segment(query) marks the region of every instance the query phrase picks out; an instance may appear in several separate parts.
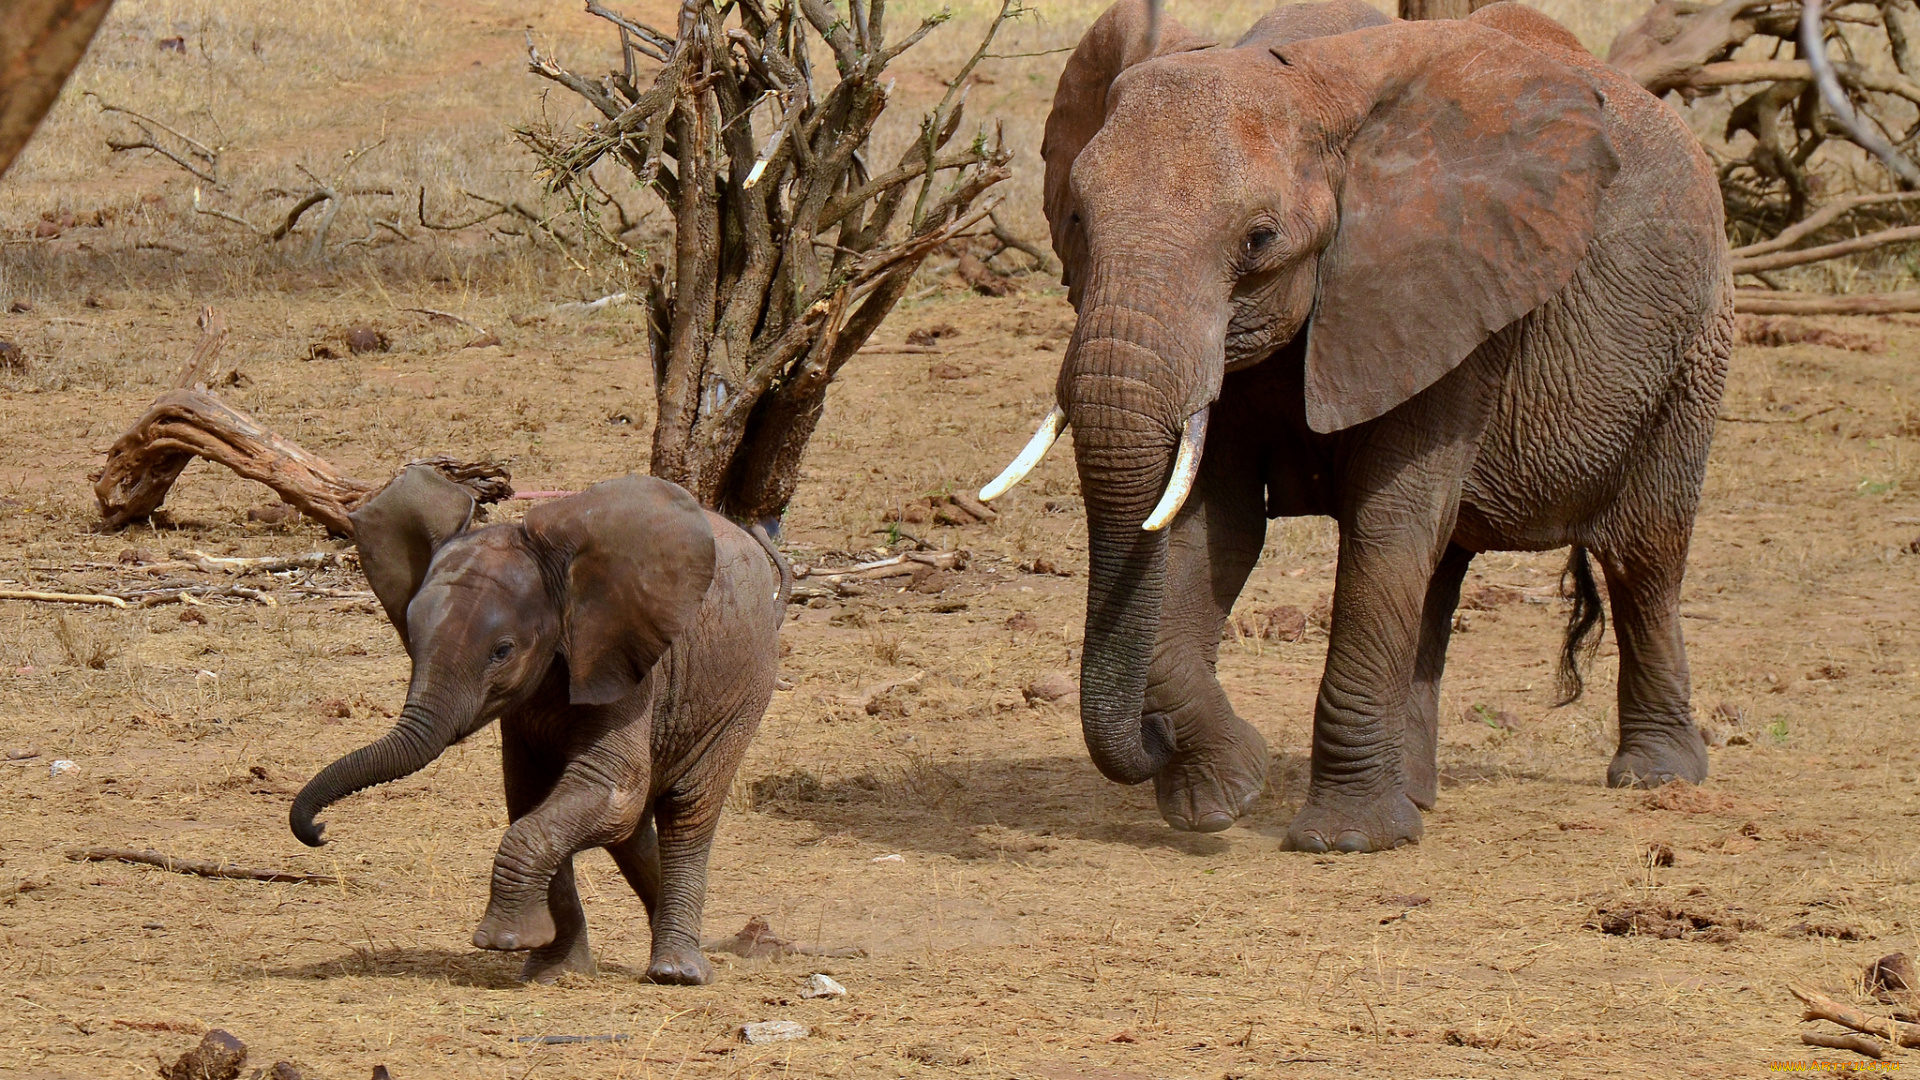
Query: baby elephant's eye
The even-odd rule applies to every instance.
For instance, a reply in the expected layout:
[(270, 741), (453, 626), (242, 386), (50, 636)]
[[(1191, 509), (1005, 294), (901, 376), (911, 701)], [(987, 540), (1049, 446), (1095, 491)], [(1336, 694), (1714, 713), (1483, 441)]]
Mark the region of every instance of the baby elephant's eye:
[(498, 663), (505, 660), (512, 652), (514, 647), (512, 641), (502, 641), (494, 647), (491, 657), (491, 662)]
[(1244, 239), (1244, 254), (1248, 256), (1256, 256), (1264, 252), (1267, 247), (1276, 239), (1276, 233), (1271, 229), (1262, 227), (1251, 230)]

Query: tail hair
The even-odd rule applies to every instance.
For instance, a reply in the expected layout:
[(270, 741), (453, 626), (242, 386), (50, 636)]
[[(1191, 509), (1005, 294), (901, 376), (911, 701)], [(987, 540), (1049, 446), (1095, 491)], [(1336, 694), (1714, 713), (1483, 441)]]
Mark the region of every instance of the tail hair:
[(1606, 624), (1605, 609), (1585, 546), (1574, 545), (1561, 580), (1562, 592), (1571, 595), (1572, 603), (1558, 674), (1559, 707), (1579, 700), (1584, 690), (1583, 666), (1590, 664), (1600, 645)]

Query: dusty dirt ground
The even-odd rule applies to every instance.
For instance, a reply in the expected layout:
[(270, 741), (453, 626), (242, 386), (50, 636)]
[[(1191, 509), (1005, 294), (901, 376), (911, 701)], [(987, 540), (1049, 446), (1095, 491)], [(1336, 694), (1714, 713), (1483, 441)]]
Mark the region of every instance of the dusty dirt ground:
[[(901, 308), (836, 390), (786, 527), (796, 563), (842, 568), (905, 533), (973, 556), (967, 569), (908, 590), (833, 597), (811, 576), (786, 628), (785, 679), (742, 771), (714, 850), (706, 933), (721, 939), (759, 914), (796, 944), (865, 949), (865, 958), (720, 959), (716, 984), (691, 990), (643, 984), (647, 931), (641, 906), (599, 851), (578, 858), (601, 975), (545, 988), (516, 984), (519, 959), (470, 949), (504, 815), (493, 731), (453, 749), (424, 773), (335, 806), (325, 849), (303, 849), (285, 828), (290, 794), (322, 764), (383, 732), (404, 696), (406, 658), (354, 571), (237, 579), (273, 597), (113, 610), (0, 601), (0, 751), (25, 755), (0, 765), (0, 1077), (145, 1077), (218, 1026), (251, 1045), (251, 1068), (287, 1058), (324, 1077), (530, 1077), (973, 1076), (1089, 1080), (1188, 1077), (1762, 1075), (1772, 1062), (1844, 1059), (1801, 1046), (1789, 979), (1856, 996), (1858, 971), (1877, 955), (1920, 951), (1914, 616), (1920, 528), (1920, 320), (1821, 320), (1829, 342), (1741, 348), (1733, 367), (1685, 597), (1697, 713), (1724, 739), (1699, 790), (1608, 791), (1615, 661), (1609, 641), (1579, 704), (1552, 708), (1551, 667), (1564, 617), (1555, 588), (1562, 557), (1489, 554), (1476, 561), (1443, 699), (1443, 794), (1420, 846), (1361, 858), (1282, 853), (1278, 839), (1304, 794), (1309, 713), (1326, 643), (1310, 616), (1332, 585), (1332, 528), (1320, 521), (1277, 521), (1219, 666), (1231, 697), (1275, 749), (1271, 789), (1239, 828), (1209, 837), (1176, 834), (1159, 821), (1149, 789), (1111, 786), (1085, 760), (1073, 707), (1025, 700), (1036, 678), (1078, 668), (1085, 532), (1065, 445), (983, 525), (882, 524), (928, 496), (976, 487), (1016, 452), (1047, 403), (1072, 313), (1040, 280), (1001, 300), (940, 288)], [(98, 535), (87, 474), (191, 352), (199, 303), (213, 301), (234, 331), (215, 385), (226, 398), (353, 474), (375, 478), (427, 452), (509, 458), (521, 488), (576, 488), (645, 464), (649, 414), (644, 330), (631, 309), (527, 322), (546, 263), (488, 274), (485, 252), (245, 275), (153, 269), (142, 258), (11, 243), (0, 251), (0, 333), (25, 359), (0, 371), (0, 588), (80, 591), (228, 577), (142, 567), (177, 550), (248, 556), (343, 549), (311, 524), (249, 522), (272, 495), (203, 463), (189, 468), (169, 502), (169, 523)], [(94, 844), (340, 876), (336, 886), (213, 880), (63, 855)], [(0, 189), (16, 237), (48, 206), (94, 197), (41, 185)], [(358, 323), (386, 331), (392, 352), (310, 358)], [(455, 310), (498, 332), (500, 345), (464, 349), (472, 330), (398, 313), (406, 305)], [(738, 1026), (772, 1018), (807, 1024), (805, 1041), (748, 1047)], [(1309, 617), (1298, 641), (1258, 636), (1279, 606)], [(842, 1001), (802, 999), (809, 973), (829, 972), (851, 991)], [(128, 171), (105, 196), (132, 198), (160, 173)], [(535, 1046), (522, 1037), (615, 1035), (628, 1040)]]

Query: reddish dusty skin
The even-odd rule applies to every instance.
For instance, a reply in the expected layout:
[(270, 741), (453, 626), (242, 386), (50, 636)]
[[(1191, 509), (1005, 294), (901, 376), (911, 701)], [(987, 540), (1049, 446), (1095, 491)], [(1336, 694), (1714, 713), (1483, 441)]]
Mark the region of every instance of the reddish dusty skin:
[[(1417, 840), (1436, 795), (1433, 730), (1452, 611), (1474, 553), (1570, 547), (1581, 597), (1563, 654), (1570, 660), (1599, 606), (1587, 555), (1604, 570), (1621, 657), (1620, 745), (1607, 777), (1612, 785), (1703, 779), (1707, 760), (1692, 720), (1677, 600), (1730, 343), (1731, 295), (1714, 174), (1679, 117), (1624, 78), (1585, 56), (1558, 25), (1516, 4), (1494, 4), (1464, 22), (1395, 23), (1357, 0), (1280, 7), (1232, 48), (1211, 48), (1169, 21), (1149, 54), (1145, 0), (1122, 0), (1091, 28), (1065, 68), (1046, 131), (1047, 212), (1078, 320), (1055, 390), (1071, 424), (1091, 543), (1081, 724), (1094, 764), (1117, 782), (1155, 781), (1162, 816), (1180, 830), (1222, 830), (1247, 811), (1265, 783), (1267, 746), (1228, 703), (1212, 669), (1222, 626), (1260, 551), (1267, 516), (1329, 515), (1342, 530), (1330, 652), (1316, 707), (1311, 789), (1287, 836), (1303, 850), (1373, 851)], [(1199, 475), (1181, 513), (1164, 533), (1143, 533), (1184, 425), (1204, 408), (1211, 419)]]
[(521, 523), (468, 531), (472, 499), (430, 469), (415, 468), (354, 515), (356, 541), (370, 582), (410, 651), (414, 673), (401, 719), (387, 736), (322, 770), (296, 798), (290, 820), (297, 837), (312, 845), (323, 839), (314, 814), (346, 794), (414, 772), (497, 716), (501, 720), (507, 806), (511, 822), (495, 857), (489, 906), (472, 938), (479, 949), (531, 951), (522, 977), (540, 981), (595, 969), (572, 868), (573, 854), (594, 845), (607, 849), (648, 910), (652, 934), (649, 979), (691, 985), (711, 981), (713, 970), (697, 948), (708, 852), (730, 781), (772, 694), (779, 628), (791, 579), (773, 546), (702, 510), (682, 489), (652, 478), (626, 477), (535, 508)]

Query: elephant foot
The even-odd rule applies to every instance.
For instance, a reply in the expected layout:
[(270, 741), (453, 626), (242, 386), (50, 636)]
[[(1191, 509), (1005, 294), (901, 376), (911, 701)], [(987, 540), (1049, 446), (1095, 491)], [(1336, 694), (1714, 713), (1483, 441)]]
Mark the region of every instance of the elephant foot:
[(1697, 785), (1707, 777), (1709, 762), (1705, 743), (1691, 720), (1684, 723), (1635, 730), (1623, 733), (1620, 747), (1609, 766), (1607, 780), (1609, 787), (1657, 787), (1680, 779)]
[(586, 976), (598, 975), (598, 968), (590, 950), (585, 934), (576, 937), (571, 944), (563, 947), (559, 943), (531, 952), (519, 976), (524, 983), (551, 984), (568, 972)]
[(497, 951), (513, 951), (527, 949), (540, 949), (553, 943), (556, 937), (556, 927), (545, 902), (529, 903), (515, 916), (508, 916), (500, 911), (498, 902), (491, 905), (471, 940), (476, 948)]
[(706, 985), (714, 980), (714, 972), (711, 964), (696, 946), (655, 944), (646, 973), (647, 980), (653, 983), (671, 985)]
[(1383, 795), (1361, 798), (1312, 794), (1286, 830), (1287, 849), (1319, 853), (1329, 852), (1356, 853), (1382, 851), (1418, 842), (1424, 831), (1419, 809), (1404, 792), (1397, 789)]
[(1179, 749), (1153, 779), (1159, 811), (1170, 826), (1179, 831), (1210, 833), (1228, 829), (1252, 808), (1266, 785), (1269, 755), (1266, 741), (1258, 731), (1237, 717), (1231, 717), (1231, 731), (1211, 744)]

